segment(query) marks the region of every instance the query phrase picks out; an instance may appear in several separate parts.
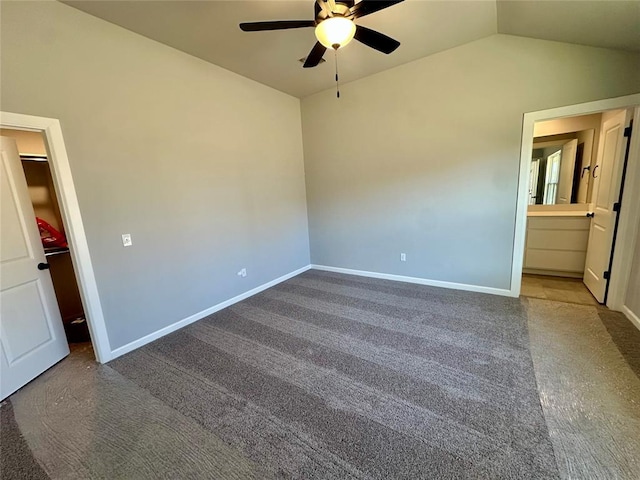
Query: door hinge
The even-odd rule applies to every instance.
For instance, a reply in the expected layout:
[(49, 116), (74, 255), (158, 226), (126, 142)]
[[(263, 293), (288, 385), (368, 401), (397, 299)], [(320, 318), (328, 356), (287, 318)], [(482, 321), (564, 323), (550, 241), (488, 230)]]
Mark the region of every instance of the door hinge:
[(610, 271), (605, 271), (603, 274), (603, 278), (608, 280), (610, 277)]
[(624, 137), (630, 137), (632, 133), (632, 126), (631, 126), (624, 128)]
[(620, 212), (621, 205), (620, 202), (615, 202), (613, 205), (613, 211), (618, 212)]

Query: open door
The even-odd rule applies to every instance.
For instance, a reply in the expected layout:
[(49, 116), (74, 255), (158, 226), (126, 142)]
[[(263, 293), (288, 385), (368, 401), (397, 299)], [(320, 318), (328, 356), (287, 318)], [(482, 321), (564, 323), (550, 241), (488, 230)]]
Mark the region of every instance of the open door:
[(564, 144), (562, 148), (560, 173), (559, 177), (556, 204), (570, 204), (572, 195), (577, 147), (578, 142), (576, 138)]
[(537, 195), (538, 181), (540, 165), (540, 159), (531, 160), (530, 169), (529, 197), (529, 205), (535, 205), (536, 203)]
[(624, 161), (625, 145), (624, 130), (630, 120), (628, 111), (623, 110), (603, 123), (598, 150), (597, 162), (591, 172), (593, 180), (592, 202), (595, 206), (591, 223), (584, 275), (584, 282), (599, 303), (604, 303), (609, 275), (608, 271), (612, 248), (617, 212), (614, 205), (618, 200), (621, 184), (622, 170)]
[(69, 350), (52, 283), (33, 210), (15, 141), (4, 137), (0, 137), (0, 226), (1, 230), (0, 257), (0, 398), (5, 398), (66, 356)]

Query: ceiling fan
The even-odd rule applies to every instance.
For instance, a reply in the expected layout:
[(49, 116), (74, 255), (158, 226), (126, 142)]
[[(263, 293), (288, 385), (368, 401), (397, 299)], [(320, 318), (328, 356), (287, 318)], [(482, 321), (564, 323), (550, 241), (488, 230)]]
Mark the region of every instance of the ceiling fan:
[(370, 47), (386, 54), (391, 53), (399, 47), (400, 42), (386, 35), (354, 23), (354, 20), (402, 2), (404, 0), (361, 0), (357, 3), (353, 0), (317, 0), (314, 4), (315, 20), (290, 20), (240, 23), (240, 29), (247, 32), (315, 27), (315, 34), (318, 40), (304, 62), (303, 67), (308, 68), (317, 66), (321, 61), (327, 49), (332, 48), (336, 51), (354, 39)]

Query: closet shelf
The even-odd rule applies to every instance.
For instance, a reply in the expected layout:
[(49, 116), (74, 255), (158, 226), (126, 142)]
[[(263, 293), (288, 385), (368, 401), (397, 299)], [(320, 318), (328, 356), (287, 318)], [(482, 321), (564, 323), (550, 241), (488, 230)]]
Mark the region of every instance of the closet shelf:
[(58, 247), (54, 247), (52, 248), (45, 248), (45, 257), (48, 257), (61, 254), (67, 253), (69, 252), (69, 248), (68, 247), (62, 248)]

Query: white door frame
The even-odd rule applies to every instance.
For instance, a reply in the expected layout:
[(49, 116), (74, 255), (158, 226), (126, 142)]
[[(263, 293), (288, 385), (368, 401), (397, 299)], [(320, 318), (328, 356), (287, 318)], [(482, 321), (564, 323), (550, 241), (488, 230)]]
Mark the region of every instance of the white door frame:
[(613, 265), (611, 272), (607, 305), (612, 310), (622, 310), (631, 268), (630, 258), (633, 254), (640, 221), (640, 210), (630, 207), (640, 202), (640, 117), (640, 93), (631, 95), (539, 111), (524, 114), (523, 123), (515, 229), (510, 292), (512, 296), (520, 296), (526, 232), (529, 177), (529, 163), (533, 146), (534, 123), (559, 118), (596, 113), (608, 110), (634, 108), (634, 132), (632, 136), (624, 190), (624, 202), (621, 209)]
[(0, 111), (0, 126), (7, 129), (35, 131), (43, 134), (48, 153), (48, 159), (69, 245), (71, 258), (75, 272), (95, 355), (98, 362), (104, 363), (112, 359), (112, 355), (97, 286), (80, 210), (59, 120), (55, 119)]

